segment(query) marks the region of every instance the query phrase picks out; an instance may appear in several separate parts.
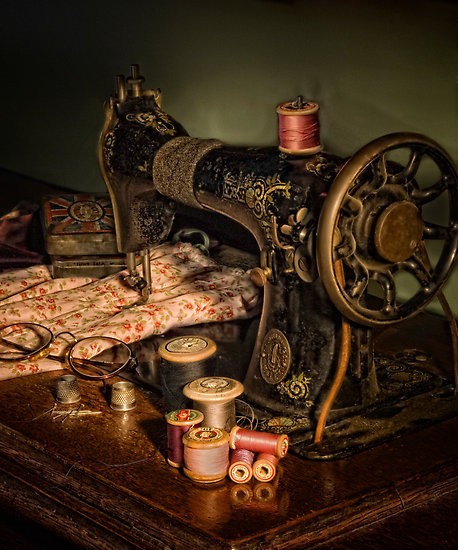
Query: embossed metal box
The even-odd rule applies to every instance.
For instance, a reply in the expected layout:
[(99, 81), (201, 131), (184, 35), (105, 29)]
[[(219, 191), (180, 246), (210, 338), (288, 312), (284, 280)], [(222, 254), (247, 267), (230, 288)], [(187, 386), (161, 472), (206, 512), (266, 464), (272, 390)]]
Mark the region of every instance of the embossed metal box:
[(123, 269), (126, 265), (124, 255), (118, 253), (116, 242), (113, 211), (110, 199), (108, 194), (96, 194), (82, 193), (80, 194), (66, 194), (44, 197), (42, 205), (42, 220), (45, 237), (46, 250), (50, 257), (53, 270), (53, 277), (78, 276), (102, 277)]

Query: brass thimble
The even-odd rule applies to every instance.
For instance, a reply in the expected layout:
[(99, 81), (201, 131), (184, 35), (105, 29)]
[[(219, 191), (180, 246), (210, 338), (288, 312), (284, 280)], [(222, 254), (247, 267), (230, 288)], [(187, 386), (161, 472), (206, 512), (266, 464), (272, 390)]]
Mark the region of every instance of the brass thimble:
[(111, 387), (111, 395), (110, 406), (113, 410), (122, 411), (126, 411), (134, 409), (136, 406), (135, 389), (133, 383), (127, 381), (115, 382)]
[(56, 395), (56, 401), (62, 404), (70, 404), (79, 402), (81, 399), (78, 383), (77, 376), (70, 374), (68, 375), (64, 375), (58, 378), (57, 382)]

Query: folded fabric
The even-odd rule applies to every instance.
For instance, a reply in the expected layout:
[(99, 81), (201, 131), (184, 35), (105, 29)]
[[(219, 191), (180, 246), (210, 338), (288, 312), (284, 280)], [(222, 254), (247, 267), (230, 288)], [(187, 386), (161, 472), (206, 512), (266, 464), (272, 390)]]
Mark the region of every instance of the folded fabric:
[[(189, 243), (166, 243), (151, 250), (152, 293), (146, 303), (140, 303), (139, 294), (125, 283), (126, 270), (99, 280), (73, 277), (53, 279), (47, 266), (40, 265), (22, 269), (6, 271), (0, 274), (0, 326), (22, 322), (38, 323), (50, 329), (55, 336), (64, 331), (69, 331), (78, 339), (91, 336), (112, 336), (129, 344), (163, 334), (174, 328), (203, 323), (249, 318), (258, 313), (261, 299), (259, 290), (250, 280), (248, 271), (239, 268), (220, 265)], [(18, 376), (62, 368), (62, 363), (46, 358), (35, 361), (0, 362), (0, 380)], [(69, 342), (58, 336), (51, 346), (50, 354), (63, 356)]]

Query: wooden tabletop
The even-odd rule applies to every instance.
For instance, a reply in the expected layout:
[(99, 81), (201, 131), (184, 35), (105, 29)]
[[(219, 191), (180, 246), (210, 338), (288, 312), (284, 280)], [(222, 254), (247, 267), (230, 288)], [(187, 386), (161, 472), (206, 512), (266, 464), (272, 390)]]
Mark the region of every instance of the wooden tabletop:
[[(389, 525), (396, 525), (399, 517), (424, 517), (426, 504), (432, 514), (446, 505), (453, 509), (457, 503), (458, 449), (456, 442), (458, 419), (452, 419), (384, 444), (346, 459), (325, 462), (305, 460), (290, 453), (282, 460), (274, 482), (237, 485), (227, 479), (218, 484), (204, 485), (195, 483), (167, 464), (165, 456), (166, 428), (161, 397), (157, 392), (136, 388), (137, 408), (126, 413), (111, 410), (99, 383), (80, 381), (82, 411), (100, 411), (98, 415), (78, 416), (62, 415), (76, 406), (54, 405), (56, 380), (62, 373), (58, 371), (5, 381), (0, 384), (0, 498), (7, 507), (73, 543), (88, 548), (213, 548), (217, 549), (302, 548), (319, 544), (339, 548), (350, 540), (370, 536), (370, 529), (391, 517)], [(428, 532), (428, 536), (445, 543), (456, 530), (454, 515), (444, 518), (440, 533)], [(417, 535), (416, 530), (405, 531), (404, 537)], [(373, 541), (382, 541), (377, 529)]]

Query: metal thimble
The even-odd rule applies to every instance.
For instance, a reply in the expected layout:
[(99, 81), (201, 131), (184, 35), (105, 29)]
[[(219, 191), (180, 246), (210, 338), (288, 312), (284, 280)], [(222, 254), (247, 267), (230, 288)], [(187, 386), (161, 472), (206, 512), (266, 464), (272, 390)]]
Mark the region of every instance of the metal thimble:
[(56, 395), (56, 401), (63, 404), (70, 404), (75, 403), (80, 401), (81, 397), (78, 384), (78, 381), (75, 375), (70, 374), (68, 375), (64, 375), (58, 378), (57, 382)]
[(135, 389), (133, 383), (127, 381), (115, 382), (111, 387), (111, 397), (110, 406), (113, 410), (124, 411), (133, 410), (136, 406)]

